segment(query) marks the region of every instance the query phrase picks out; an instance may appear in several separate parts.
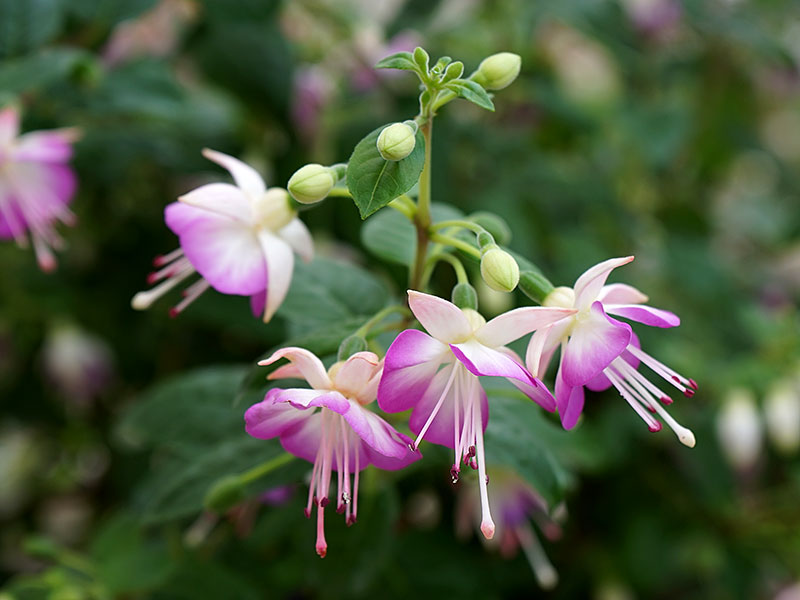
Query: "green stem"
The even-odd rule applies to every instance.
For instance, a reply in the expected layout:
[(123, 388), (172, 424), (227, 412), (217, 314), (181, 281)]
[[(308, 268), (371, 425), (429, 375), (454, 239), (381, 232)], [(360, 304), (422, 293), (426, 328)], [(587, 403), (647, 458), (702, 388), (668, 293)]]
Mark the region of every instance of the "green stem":
[(414, 220), (417, 208), (412, 199), (406, 195), (403, 195), (396, 198), (387, 205), (405, 216), (411, 221), (414, 222)]
[(426, 262), (426, 265), (422, 280), (423, 284), (427, 284), (438, 261), (442, 260), (449, 263), (453, 268), (456, 274), (458, 283), (469, 283), (469, 281), (465, 268), (459, 259), (447, 253), (438, 253), (430, 256)]
[(239, 479), (242, 484), (246, 484), (262, 477), (265, 475), (294, 460), (294, 455), (288, 453), (284, 453), (249, 470), (239, 475)]
[(342, 187), (334, 187), (328, 192), (328, 197), (352, 198), (352, 194), (350, 193), (349, 189)]
[(457, 227), (470, 230), (476, 234), (478, 234), (486, 232), (485, 228), (478, 224), (467, 220), (450, 220), (446, 221), (442, 221), (432, 224), (429, 230), (433, 232), (449, 227)]
[(379, 323), (388, 316), (394, 313), (397, 313), (406, 316), (410, 315), (409, 309), (403, 305), (392, 305), (381, 310), (372, 317), (357, 330), (354, 335), (365, 337), (369, 332), (372, 327)]
[(420, 289), (425, 263), (428, 246), (428, 229), (431, 223), (431, 191), (430, 181), (432, 146), (432, 116), (427, 114), (427, 118), (420, 126), (425, 143), (425, 156), (423, 169), (419, 181), (419, 192), (416, 215), (414, 221), (417, 231), (417, 241), (415, 259), (410, 275), (409, 288), (414, 289)]
[(462, 240), (441, 234), (434, 233), (429, 237), (432, 241), (456, 248), (479, 259), (481, 258), (481, 253), (479, 249)]

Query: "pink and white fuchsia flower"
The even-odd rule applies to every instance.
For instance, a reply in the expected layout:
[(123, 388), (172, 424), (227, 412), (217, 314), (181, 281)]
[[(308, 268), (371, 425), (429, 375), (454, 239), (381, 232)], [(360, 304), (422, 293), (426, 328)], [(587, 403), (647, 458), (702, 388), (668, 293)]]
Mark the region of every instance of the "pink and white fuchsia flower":
[(271, 389), (263, 401), (252, 406), (245, 412), (246, 430), (251, 436), (263, 439), (279, 437), (282, 446), (289, 452), (314, 464), (305, 513), (309, 518), (313, 505), (317, 506), (317, 531), (316, 552), (323, 558), (327, 551), (324, 529), (324, 510), (329, 502), (332, 472), (337, 471), (337, 512), (344, 513), (348, 525), (355, 523), (357, 515), (359, 472), (371, 464), (386, 470), (401, 469), (422, 456), (410, 450), (410, 438), (398, 432), (377, 414), (365, 407), (375, 400), (383, 365), (372, 352), (360, 352), (331, 366), (327, 373), (322, 363), (313, 353), (301, 348), (290, 347), (279, 350), (259, 365), (269, 365), (285, 357), (290, 361), (269, 375), (269, 379), (300, 378), (308, 382), (312, 389)]
[(496, 376), (505, 377), (545, 409), (553, 412), (556, 403), (546, 387), (523, 367), (519, 358), (505, 345), (537, 329), (572, 314), (575, 310), (568, 308), (523, 307), (507, 312), (487, 322), (476, 310), (462, 309), (443, 299), (409, 289), (409, 306), (417, 319), (430, 335), (411, 329), (401, 332), (390, 347), (385, 358), (383, 378), (378, 389), (378, 404), (386, 412), (400, 412), (413, 408), (409, 426), (417, 436), (414, 448), (424, 439), (455, 449), (455, 457), (451, 472), (454, 483), (458, 480), (461, 461), (478, 470), (483, 518), (481, 529), (487, 538), (493, 537), (494, 527), (488, 504), (483, 434), (488, 422), (488, 400), (476, 376)]
[(676, 422), (662, 406), (672, 404), (672, 399), (637, 371), (640, 361), (688, 397), (693, 396), (698, 386), (693, 380), (685, 378), (640, 349), (638, 341), (630, 326), (607, 316), (614, 315), (653, 326), (665, 328), (679, 326), (680, 320), (674, 313), (644, 305), (648, 297), (627, 284), (604, 285), (612, 269), (632, 262), (634, 256), (606, 260), (590, 268), (577, 279), (573, 288), (556, 287), (543, 302), (545, 306), (574, 308), (574, 313), (546, 328), (538, 330), (532, 337), (527, 351), (526, 364), (534, 376), (544, 373), (556, 349), (560, 346), (561, 354), (555, 387), (556, 401), (563, 426), (569, 430), (576, 424), (584, 405), (584, 386), (599, 391), (613, 385), (653, 432), (661, 430), (661, 423), (651, 414), (657, 414), (671, 427), (682, 443), (690, 447), (695, 445), (694, 433)]
[(64, 241), (55, 229), (55, 223), (59, 221), (68, 225), (75, 224), (75, 216), (67, 207), (73, 197), (76, 187), (76, 177), (67, 164), (72, 155), (72, 145), (79, 137), (79, 131), (73, 128), (30, 132), (20, 136), (20, 114), (16, 107), (10, 106), (0, 110), (0, 238), (14, 239), (21, 248), (27, 246), (29, 234), (40, 268), (45, 271), (53, 271), (57, 265), (52, 249), (61, 249)]
[(149, 284), (164, 281), (151, 290), (137, 294), (132, 301), (134, 309), (145, 309), (166, 292), (197, 272), (202, 277), (183, 290), (184, 299), (169, 311), (174, 317), (210, 287), (225, 294), (250, 296), (254, 315), (263, 314), (264, 322), (269, 321), (284, 299), (289, 289), (294, 266), (293, 249), (307, 262), (313, 257), (313, 243), (308, 230), (291, 207), (288, 192), (280, 187), (267, 189), (259, 174), (251, 167), (233, 157), (206, 148), (202, 155), (229, 170), (236, 184), (218, 183), (207, 184), (181, 197), (164, 209), (167, 226), (179, 237), (180, 248), (166, 255), (157, 257), (153, 263), (162, 269), (148, 275)]

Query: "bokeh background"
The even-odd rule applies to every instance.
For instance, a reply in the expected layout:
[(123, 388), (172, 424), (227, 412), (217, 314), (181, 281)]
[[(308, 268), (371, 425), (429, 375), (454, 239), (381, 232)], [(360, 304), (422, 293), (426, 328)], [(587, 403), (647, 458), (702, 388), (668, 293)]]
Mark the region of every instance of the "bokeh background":
[[(794, 0), (538, 0), (343, 0), (0, 0), (0, 103), (16, 99), (24, 107), (24, 130), (78, 125), (84, 132), (73, 163), (81, 183), (73, 206), (80, 223), (63, 231), (69, 245), (55, 274), (40, 273), (31, 252), (0, 244), (0, 577), (0, 598), (352, 598), (451, 595), (488, 598), (775, 598), (800, 599), (800, 342), (797, 302), (800, 291), (800, 10)], [(398, 474), (368, 473), (362, 491), (362, 514), (353, 529), (328, 519), (329, 557), (320, 561), (313, 552), (313, 525), (302, 518), (304, 465), (293, 464), (256, 483), (262, 490), (289, 483), (218, 517), (202, 510), (202, 495), (219, 476), (249, 468), (260, 447), (243, 434), (241, 416), (262, 383), (252, 369), (255, 359), (286, 339), (312, 338), (323, 324), (333, 338), (404, 290), (404, 270), (377, 259), (352, 203), (336, 198), (302, 215), (317, 239), (319, 256), (360, 265), (340, 273), (327, 262), (299, 273), (288, 305), (269, 326), (251, 318), (246, 300), (207, 293), (175, 321), (168, 318), (169, 299), (141, 314), (130, 309), (130, 298), (145, 286), (152, 257), (177, 246), (163, 222), (163, 208), (181, 193), (224, 175), (199, 154), (205, 146), (243, 157), (279, 186), (302, 164), (346, 161), (354, 144), (375, 127), (416, 114), (416, 83), (412, 75), (371, 70), (378, 58), (417, 46), (464, 61), (469, 72), (487, 55), (506, 50), (522, 55), (522, 76), (495, 98), (496, 114), (456, 101), (436, 120), (433, 197), (465, 211), (494, 210), (510, 223), (513, 249), (537, 263), (556, 284), (570, 285), (585, 268), (610, 256), (636, 254), (636, 261), (615, 276), (648, 292), (654, 305), (679, 313), (684, 324), (673, 331), (637, 331), (650, 352), (700, 383), (700, 393), (674, 403), (671, 413), (696, 432), (697, 448), (683, 448), (668, 430), (653, 436), (614, 392), (590, 396), (581, 426), (564, 434), (551, 417), (532, 413), (530, 435), (516, 440), (515, 453), (545, 456), (553, 471), (547, 495), (560, 524), (560, 535), (538, 536), (561, 578), (555, 590), (542, 592), (522, 552), (507, 556), (486, 550), (475, 536), (456, 536), (457, 495), (447, 477), (447, 455), (429, 445), (424, 462)], [(481, 292), (481, 307), (489, 314), (506, 309), (515, 298)], [(444, 268), (433, 284), (444, 295), (453, 282)]]

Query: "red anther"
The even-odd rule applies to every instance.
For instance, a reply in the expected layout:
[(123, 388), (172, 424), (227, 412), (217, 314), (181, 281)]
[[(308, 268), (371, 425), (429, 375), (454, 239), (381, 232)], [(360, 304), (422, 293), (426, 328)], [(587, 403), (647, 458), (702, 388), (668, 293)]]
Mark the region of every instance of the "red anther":
[(303, 511), (306, 518), (310, 518), (311, 514), (311, 510), (308, 508), (304, 508)]
[(661, 431), (662, 427), (661, 423), (655, 420), (654, 424), (649, 424), (648, 427), (649, 431), (655, 433)]
[(339, 504), (336, 509), (337, 514), (343, 514), (345, 510), (345, 505), (343, 504)]
[(352, 514), (348, 516), (346, 520), (346, 524), (348, 527), (351, 526), (356, 523), (356, 516)]
[(148, 285), (152, 285), (156, 282), (158, 281), (158, 275), (156, 272), (152, 272), (147, 275), (147, 276), (146, 280)]
[(325, 558), (325, 557), (327, 553), (327, 546), (323, 547), (317, 547), (316, 550), (317, 553), (320, 558)]
[(686, 388), (683, 393), (687, 398), (691, 398), (695, 395), (695, 391), (692, 389)]
[(698, 390), (698, 386), (696, 382), (692, 379), (689, 379), (689, 384), (694, 390)]
[(645, 403), (645, 408), (650, 412), (654, 414), (656, 413), (656, 411), (655, 407), (648, 403), (646, 405)]
[(489, 483), (489, 477), (488, 473), (485, 477), (486, 485), (490, 484)]
[(673, 375), (672, 378), (675, 382), (680, 383), (681, 383), (681, 381), (679, 377), (675, 375)]
[(663, 404), (668, 406), (669, 405), (673, 403), (673, 399), (671, 397), (667, 396), (663, 396), (659, 399)]
[(318, 498), (315, 494), (312, 498), (312, 501), (313, 505), (318, 506), (319, 504)]
[(470, 445), (472, 446), (469, 446), (467, 456), (471, 458), (475, 456), (476, 456), (476, 449), (474, 445)]
[(162, 255), (158, 255), (153, 258), (153, 259), (152, 263), (154, 267), (158, 267), (162, 265), (163, 263), (164, 256)]
[(319, 500), (319, 505), (321, 508), (325, 508), (329, 503), (329, 499), (328, 497), (324, 497)]
[(469, 465), (473, 470), (477, 470), (478, 466), (477, 462), (474, 457), (473, 459), (470, 459)]
[(459, 476), (460, 470), (457, 465), (453, 465), (450, 470), (451, 480), (453, 484), (456, 484), (459, 480)]
[(180, 313), (180, 312), (177, 308), (173, 307), (174, 308), (170, 308), (168, 313), (170, 318), (176, 318)]

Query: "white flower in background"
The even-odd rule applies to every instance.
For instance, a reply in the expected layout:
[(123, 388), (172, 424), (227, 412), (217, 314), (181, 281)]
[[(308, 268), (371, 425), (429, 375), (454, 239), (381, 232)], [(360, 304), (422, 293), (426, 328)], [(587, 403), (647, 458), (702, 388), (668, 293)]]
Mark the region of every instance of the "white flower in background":
[(753, 467), (760, 455), (763, 435), (761, 422), (754, 395), (750, 390), (739, 388), (730, 390), (717, 417), (716, 428), (720, 446), (727, 461), (737, 470), (745, 471)]

